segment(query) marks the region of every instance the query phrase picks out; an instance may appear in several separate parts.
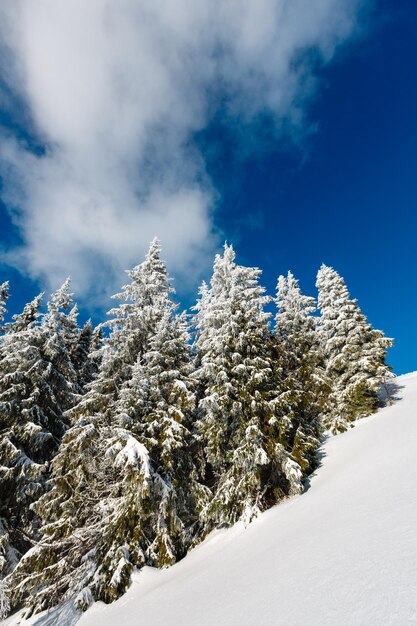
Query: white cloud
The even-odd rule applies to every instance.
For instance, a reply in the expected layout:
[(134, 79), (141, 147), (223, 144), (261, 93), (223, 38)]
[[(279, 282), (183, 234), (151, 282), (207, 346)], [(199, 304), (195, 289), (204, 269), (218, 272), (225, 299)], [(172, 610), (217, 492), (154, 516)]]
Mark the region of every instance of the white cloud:
[(54, 286), (70, 273), (77, 289), (85, 295), (114, 289), (113, 278), (123, 269), (139, 261), (155, 233), (160, 237), (170, 269), (179, 276), (195, 275), (204, 264), (215, 240), (212, 212), (215, 196), (205, 173), (203, 158), (192, 143), (193, 133), (206, 127), (219, 99), (227, 97), (229, 116), (246, 125), (262, 111), (273, 115), (278, 129), (284, 118), (299, 126), (304, 103), (314, 90), (314, 72), (304, 51), (313, 50), (327, 62), (339, 44), (354, 32), (359, 0), (117, 0), (3, 0), (1, 7), (2, 73), (9, 85), (25, 105), (26, 123), (31, 125), (31, 131), (46, 148), (45, 155), (33, 154), (23, 142), (10, 135), (3, 137), (0, 149), (4, 180), (4, 196), (20, 229), (25, 246), (12, 252), (13, 262), (22, 264), (30, 274)]

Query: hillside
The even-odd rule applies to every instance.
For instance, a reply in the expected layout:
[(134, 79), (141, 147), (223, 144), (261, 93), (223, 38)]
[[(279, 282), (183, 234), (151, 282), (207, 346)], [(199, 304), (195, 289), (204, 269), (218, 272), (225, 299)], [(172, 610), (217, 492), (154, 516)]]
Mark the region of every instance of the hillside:
[[(159, 571), (147, 568), (135, 575), (129, 592), (111, 606), (97, 603), (78, 620), (78, 626), (117, 626), (121, 625), (166, 626), (273, 625), (396, 624), (417, 623), (417, 491), (415, 477), (417, 473), (417, 372), (397, 378), (399, 401), (369, 418), (362, 420), (351, 431), (330, 439), (323, 447), (323, 462), (304, 494), (293, 498), (265, 513), (246, 529), (239, 525), (231, 530), (217, 531), (182, 561), (167, 570)], [(67, 604), (58, 611), (52, 611), (24, 623), (38, 626), (71, 625), (78, 619)], [(11, 626), (20, 623), (17, 615), (4, 622)]]

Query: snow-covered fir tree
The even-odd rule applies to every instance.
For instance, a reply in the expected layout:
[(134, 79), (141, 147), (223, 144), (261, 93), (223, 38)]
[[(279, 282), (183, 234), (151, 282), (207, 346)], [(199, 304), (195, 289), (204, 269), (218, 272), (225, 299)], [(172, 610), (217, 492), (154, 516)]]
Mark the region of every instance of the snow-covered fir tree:
[(281, 410), (280, 431), (281, 442), (297, 461), (305, 473), (311, 472), (317, 461), (316, 454), (320, 444), (321, 420), (325, 407), (325, 400), (329, 391), (325, 376), (323, 355), (317, 333), (317, 317), (312, 316), (316, 308), (315, 299), (302, 294), (298, 282), (290, 271), (285, 278), (282, 274), (278, 279), (276, 303), (278, 308), (275, 330), (276, 338), (280, 352), (281, 371), (279, 372), (281, 393), (277, 399), (277, 407)]
[[(68, 413), (73, 425), (65, 435), (58, 454), (52, 464), (51, 490), (38, 502), (37, 509), (44, 521), (44, 540), (33, 553), (29, 553), (15, 573), (15, 579), (25, 578), (25, 572), (31, 570), (33, 558), (36, 574), (26, 581), (24, 589), (16, 586), (13, 598), (18, 598), (30, 588), (28, 603), (36, 609), (55, 604), (67, 591), (71, 594), (77, 583), (81, 589), (91, 567), (93, 574), (97, 567), (92, 559), (83, 560), (87, 552), (91, 551), (103, 535), (102, 518), (105, 514), (104, 502), (109, 498), (115, 485), (120, 484), (120, 469), (110, 460), (101, 444), (114, 436), (116, 409), (121, 390), (131, 378), (135, 363), (145, 352), (163, 314), (163, 307), (172, 291), (165, 266), (160, 257), (160, 247), (158, 241), (154, 239), (144, 262), (127, 272), (130, 280), (114, 298), (123, 302), (109, 312), (111, 318), (106, 325), (111, 331), (102, 350), (98, 374), (88, 385), (88, 391)], [(78, 600), (84, 606), (90, 597), (86, 590)], [(35, 592), (38, 576), (41, 581), (39, 595)], [(79, 567), (80, 571), (74, 578), (74, 573)], [(62, 557), (69, 552), (70, 558)], [(61, 567), (65, 562), (66, 572)]]
[(48, 303), (47, 312), (43, 317), (42, 325), (57, 344), (56, 348), (61, 354), (61, 360), (65, 360), (69, 369), (68, 376), (74, 383), (74, 389), (78, 396), (83, 395), (86, 385), (93, 380), (97, 372), (100, 357), (99, 350), (102, 338), (101, 327), (94, 329), (90, 319), (80, 329), (78, 325), (78, 307), (73, 302), (73, 293), (71, 293), (71, 282), (68, 277), (62, 285), (52, 296)]
[(318, 304), (320, 310), (319, 327), (319, 335), (325, 358), (327, 376), (331, 386), (328, 414), (325, 423), (326, 427), (332, 432), (344, 431), (357, 419), (368, 415), (375, 411), (378, 405), (378, 393), (385, 377), (391, 372), (385, 361), (387, 350), (392, 344), (392, 340), (385, 337), (382, 332), (373, 328), (357, 304), (356, 300), (351, 298), (343, 279), (334, 269), (323, 264), (317, 274)]
[[(51, 416), (50, 421), (60, 427), (65, 421), (65, 430), (68, 420), (63, 417), (66, 411), (73, 406), (76, 392), (79, 390), (77, 384), (77, 374), (72, 357), (74, 347), (78, 341), (79, 331), (77, 321), (77, 306), (73, 304), (73, 295), (70, 291), (70, 280), (66, 279), (62, 286), (52, 294), (51, 298), (47, 305), (47, 312), (42, 316), (41, 330), (44, 338), (43, 353), (44, 358), (48, 365), (48, 381), (50, 389), (42, 394), (42, 401), (49, 404), (48, 412)], [(60, 441), (64, 432), (60, 432), (58, 436)]]
[(140, 355), (132, 371), (132, 378), (122, 387), (116, 407), (114, 426), (105, 445), (109, 462), (120, 469), (113, 492), (118, 495), (109, 497), (112, 512), (97, 549), (100, 555), (97, 561), (100, 565), (94, 579), (89, 586), (93, 595), (109, 601), (119, 596), (127, 587), (132, 569), (147, 564), (159, 567), (167, 566), (184, 556), (195, 535), (197, 518), (197, 508), (204, 499), (205, 489), (198, 483), (191, 456), (191, 427), (195, 401), (191, 376), (192, 368), (188, 335), (185, 318), (176, 316), (168, 302), (165, 313), (157, 325), (146, 352)]
[(70, 308), (71, 301), (67, 298), (68, 284), (66, 283), (51, 297), (46, 314), (40, 314), (41, 295), (25, 306), (23, 312), (13, 317), (13, 321), (8, 324), (0, 348), (0, 516), (2, 518), (3, 538), (2, 547), (4, 572), (9, 573), (19, 556), (27, 550), (37, 535), (38, 523), (31, 506), (43, 492), (48, 475), (49, 463), (55, 454), (68, 424), (64, 414), (71, 405), (74, 397), (76, 375), (66, 345), (68, 335), (67, 314), (62, 307)]
[(276, 391), (273, 387), (273, 358), (270, 350), (271, 340), (268, 324), (269, 314), (264, 311), (264, 306), (270, 299), (259, 284), (260, 269), (236, 265), (233, 247), (225, 245), (224, 254), (216, 256), (210, 288), (203, 287), (196, 309), (197, 348), (199, 365), (196, 375), (202, 390), (198, 410), (197, 435), (204, 449), (207, 462), (205, 481), (212, 490), (212, 499), (202, 512), (202, 520), (207, 531), (215, 526), (231, 524), (240, 519), (248, 521), (260, 511), (267, 508), (284, 496), (301, 490), (301, 468), (275, 436), (279, 430), (276, 412)]
[(131, 378), (132, 369), (139, 355), (146, 351), (150, 338), (154, 335), (156, 326), (162, 315), (167, 300), (173, 292), (164, 262), (160, 259), (160, 244), (156, 238), (152, 241), (144, 262), (127, 271), (130, 282), (123, 287), (121, 292), (112, 297), (116, 300), (120, 300), (121, 304), (108, 312), (110, 318), (102, 327), (107, 327), (111, 331), (104, 344), (100, 358), (100, 367), (98, 375), (90, 385), (88, 391), (71, 413), (72, 420), (85, 419), (89, 416), (101, 416), (101, 421), (106, 422), (113, 415), (115, 403), (118, 399), (120, 390), (124, 383)]
[(20, 556), (29, 546), (28, 537), (31, 533), (31, 521), (33, 517), (29, 509), (30, 504), (41, 492), (45, 462), (52, 450), (50, 443), (53, 437), (32, 412), (36, 405), (34, 395), (37, 390), (38, 377), (37, 364), (41, 360), (42, 336), (37, 325), (41, 295), (24, 307), (24, 311), (15, 317), (14, 323), (9, 325), (8, 332), (3, 336), (0, 348), (0, 531), (0, 560), (1, 570), (4, 575), (8, 574), (16, 564)]
[(161, 260), (159, 244), (155, 239), (144, 262), (129, 272), (131, 281), (117, 297), (126, 301), (112, 311), (111, 329), (97, 378), (90, 384), (88, 393), (70, 413), (76, 421), (64, 438), (59, 453), (52, 463), (51, 489), (39, 501), (36, 508), (44, 520), (44, 536), (40, 543), (23, 558), (13, 575), (13, 603), (25, 598), (32, 610), (39, 610), (77, 593), (77, 605), (85, 609), (93, 599), (113, 600), (126, 590), (132, 568), (148, 564), (164, 566), (183, 556), (191, 540), (196, 519), (197, 500), (201, 500), (204, 490), (195, 479), (190, 452), (190, 428), (194, 403), (189, 342), (184, 318), (175, 316), (175, 307), (170, 298), (172, 290), (165, 266)]

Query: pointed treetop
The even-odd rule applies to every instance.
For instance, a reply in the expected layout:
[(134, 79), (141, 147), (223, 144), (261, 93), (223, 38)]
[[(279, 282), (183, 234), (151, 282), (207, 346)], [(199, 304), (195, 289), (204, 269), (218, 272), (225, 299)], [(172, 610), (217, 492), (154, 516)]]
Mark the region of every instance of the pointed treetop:
[(320, 310), (325, 303), (325, 300), (333, 301), (337, 298), (339, 300), (351, 300), (351, 302), (356, 303), (356, 299), (351, 299), (345, 282), (341, 275), (332, 267), (322, 264), (317, 275), (316, 286), (319, 290), (318, 299)]
[(305, 298), (312, 300), (313, 298), (309, 296), (302, 296), (301, 290), (299, 284), (299, 280), (295, 278), (294, 274), (290, 271), (288, 271), (287, 276), (280, 275), (278, 279), (277, 286), (277, 294), (278, 296), (290, 293), (299, 295)]
[(155, 236), (150, 243), (148, 251), (143, 262), (135, 267), (131, 270), (127, 270), (128, 275), (131, 276), (131, 272), (141, 267), (146, 267), (156, 265), (162, 263), (165, 269), (165, 264), (161, 260), (161, 245), (159, 239)]
[(283, 275), (279, 275), (277, 282), (276, 291), (277, 289), (277, 296), (283, 296), (288, 290), (288, 286), (286, 277)]
[(290, 287), (299, 289), (299, 281), (295, 277), (291, 271), (288, 271), (287, 276), (287, 282), (289, 286)]
[(329, 277), (337, 277), (343, 280), (339, 273), (332, 267), (322, 263), (319, 269), (317, 274), (317, 278), (326, 276)]
[(223, 246), (223, 254), (217, 253), (215, 256), (214, 264), (214, 268), (220, 264), (225, 264), (229, 265), (234, 263), (236, 255), (233, 246), (228, 244), (225, 242)]
[(322, 284), (326, 281), (335, 281), (339, 282), (340, 281), (344, 282), (343, 278), (340, 275), (333, 267), (325, 265), (326, 264), (322, 263), (318, 271), (317, 276), (317, 280), (316, 285), (318, 288), (320, 283)]
[(72, 308), (73, 303), (73, 299), (74, 293), (71, 292), (71, 281), (70, 277), (67, 277), (61, 286), (52, 294), (49, 302), (48, 303), (48, 309), (54, 308), (55, 309), (63, 309), (66, 311)]
[(276, 290), (277, 290), (277, 299), (276, 297), (277, 302), (285, 298), (291, 290), (296, 290), (300, 291), (297, 278), (296, 280), (294, 276), (289, 270), (286, 277), (284, 275), (280, 275), (278, 278)]
[(294, 330), (297, 326), (300, 333), (302, 326), (306, 330), (315, 326), (315, 321), (311, 318), (311, 314), (315, 312), (316, 308), (315, 298), (302, 294), (299, 286), (299, 282), (289, 270), (287, 277), (281, 275), (278, 279), (277, 286), (277, 295), (275, 301), (278, 308), (278, 312), (276, 316), (276, 328), (285, 334)]
[[(137, 301), (139, 292), (142, 292), (142, 297), (146, 297), (145, 293), (149, 293), (150, 290), (155, 293), (159, 292), (160, 294), (175, 293), (175, 289), (171, 285), (166, 266), (160, 256), (161, 248), (159, 240), (155, 237), (150, 244), (149, 250), (143, 262), (126, 271), (132, 283), (123, 286), (121, 292), (113, 295), (113, 299)], [(113, 314), (113, 309), (107, 313)]]
[(17, 332), (31, 328), (36, 322), (38, 317), (41, 315), (40, 308), (44, 292), (41, 292), (30, 302), (25, 305), (23, 310), (21, 313), (13, 315), (12, 318), (14, 321), (7, 326), (11, 332)]
[(224, 249), (223, 258), (228, 262), (234, 262), (236, 255), (233, 247), (231, 243), (230, 246), (226, 241), (224, 244)]
[(156, 235), (151, 241), (149, 247), (148, 253), (147, 254), (147, 258), (149, 258), (155, 255), (159, 255), (161, 251), (161, 244), (159, 239)]
[(66, 326), (67, 330), (71, 327), (76, 328), (77, 324), (76, 320), (78, 313), (77, 307), (73, 303), (73, 294), (71, 291), (71, 281), (69, 276), (56, 291), (52, 293), (50, 299), (47, 304), (47, 311), (42, 320), (42, 327), (57, 330)]
[(82, 328), (80, 333), (84, 333), (88, 334), (93, 332), (93, 326), (91, 318), (89, 318), (85, 323)]
[(216, 254), (213, 266), (213, 272), (210, 283), (213, 290), (223, 289), (225, 285), (227, 285), (226, 289), (231, 289), (231, 274), (236, 266), (235, 261), (235, 253), (232, 246), (225, 243), (223, 254)]

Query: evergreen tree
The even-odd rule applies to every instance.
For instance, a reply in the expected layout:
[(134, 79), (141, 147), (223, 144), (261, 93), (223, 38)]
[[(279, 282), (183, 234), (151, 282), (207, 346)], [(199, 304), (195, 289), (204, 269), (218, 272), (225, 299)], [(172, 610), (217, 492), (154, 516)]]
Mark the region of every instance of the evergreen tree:
[(378, 394), (385, 376), (389, 375), (390, 369), (385, 362), (387, 350), (392, 344), (392, 340), (385, 337), (381, 331), (373, 329), (360, 309), (355, 300), (351, 299), (343, 279), (333, 268), (322, 265), (317, 276), (317, 285), (319, 292), (318, 303), (320, 311), (319, 334), (326, 361), (326, 372), (331, 385), (331, 392), (329, 396), (329, 411), (324, 425), (332, 432), (344, 431), (357, 419), (368, 415), (375, 411), (378, 405)]
[(98, 415), (103, 423), (107, 423), (114, 413), (115, 403), (118, 399), (120, 390), (124, 383), (131, 378), (133, 367), (138, 357), (147, 350), (150, 338), (154, 335), (157, 323), (163, 315), (165, 302), (173, 292), (164, 262), (160, 259), (160, 244), (156, 238), (152, 241), (144, 262), (127, 271), (131, 283), (124, 285), (121, 292), (114, 295), (112, 299), (121, 300), (121, 304), (107, 312), (111, 318), (102, 326), (109, 328), (111, 332), (101, 352), (99, 374), (89, 386), (88, 391), (70, 414), (73, 421), (79, 418), (86, 419), (90, 416), (97, 420)]
[(197, 332), (196, 347), (199, 353), (200, 366), (196, 375), (204, 391), (199, 403), (198, 436), (204, 448), (207, 461), (205, 482), (212, 487), (213, 497), (202, 513), (202, 519), (206, 530), (219, 525), (229, 525), (240, 519), (248, 521), (261, 510), (267, 508), (286, 495), (298, 492), (301, 488), (301, 470), (275, 436), (277, 429), (271, 426), (277, 420), (276, 413), (276, 392), (273, 387), (273, 363), (270, 350), (271, 340), (267, 322), (269, 315), (264, 310), (264, 306), (269, 300), (258, 283), (260, 270), (237, 265), (232, 247), (226, 245), (222, 256), (216, 256), (210, 290), (204, 287), (197, 307)]
[(102, 540), (99, 544), (99, 574), (90, 586), (94, 596), (110, 602), (126, 590), (132, 568), (147, 564), (159, 567), (170, 565), (185, 554), (194, 536), (197, 517), (196, 509), (205, 493), (197, 482), (190, 452), (190, 429), (195, 401), (192, 389), (190, 351), (185, 319), (174, 315), (169, 304), (150, 341), (148, 350), (140, 356), (132, 371), (132, 378), (122, 387), (116, 407), (115, 426), (105, 444), (109, 461), (120, 469), (120, 474), (115, 480), (115, 487), (118, 497), (112, 499), (113, 507), (110, 521), (106, 523)]
[(33, 382), (37, 377), (35, 373), (40, 359), (40, 350), (42, 346), (42, 337), (37, 324), (41, 295), (26, 306), (21, 314), (14, 316), (14, 323), (8, 324), (8, 332), (3, 336), (0, 348), (0, 530), (1, 571), (4, 575), (8, 574), (16, 564), (21, 554), (30, 546), (31, 524), (33, 517), (28, 507), (40, 493), (43, 481), (44, 463), (51, 450), (52, 435), (32, 413), (36, 388)]
[(315, 468), (317, 451), (320, 444), (321, 417), (325, 407), (325, 400), (329, 391), (325, 378), (323, 356), (320, 347), (317, 332), (317, 318), (312, 316), (316, 309), (314, 298), (302, 294), (298, 282), (290, 271), (286, 277), (280, 276), (278, 280), (276, 303), (278, 308), (275, 330), (277, 340), (281, 350), (282, 358), (280, 359), (281, 369), (279, 373), (281, 393), (278, 398), (277, 405), (282, 414), (280, 429), (280, 441), (300, 465), (304, 473), (309, 473)]
[(42, 294), (25, 306), (22, 313), (14, 316), (2, 341), (0, 349), (0, 517), (3, 521), (3, 565), (5, 574), (11, 571), (19, 557), (30, 547), (38, 532), (38, 520), (31, 507), (44, 491), (49, 469), (49, 463), (55, 454), (68, 424), (64, 414), (73, 401), (76, 377), (66, 345), (68, 329), (64, 308), (69, 304), (66, 285), (51, 296), (46, 315), (41, 316), (40, 309)]
[(175, 316), (175, 307), (170, 298), (172, 290), (157, 240), (153, 241), (144, 263), (129, 271), (131, 281), (117, 297), (126, 299), (120, 306), (112, 310), (111, 333), (107, 340), (98, 376), (90, 384), (87, 393), (70, 413), (75, 424), (65, 435), (59, 453), (52, 462), (51, 488), (38, 502), (36, 508), (44, 521), (43, 540), (21, 560), (13, 575), (13, 603), (25, 598), (26, 604), (36, 611), (55, 604), (63, 598), (77, 594), (76, 604), (85, 609), (93, 599), (111, 601), (125, 591), (133, 568), (147, 564), (166, 566), (183, 555), (192, 538), (192, 526), (196, 520), (196, 501), (203, 491), (196, 482), (189, 453), (191, 420), (194, 398), (190, 376), (189, 342), (184, 319)]
[(70, 291), (70, 281), (68, 277), (59, 289), (53, 293), (47, 305), (47, 313), (42, 317), (41, 329), (44, 340), (42, 355), (48, 369), (48, 388), (42, 392), (42, 400), (44, 412), (48, 414), (52, 429), (57, 429), (58, 445), (61, 440), (62, 436), (68, 425), (68, 419), (64, 416), (67, 410), (73, 406), (78, 389), (77, 382), (77, 375), (72, 357), (73, 352), (78, 340), (79, 331), (77, 321), (77, 306), (73, 304), (73, 295)]

